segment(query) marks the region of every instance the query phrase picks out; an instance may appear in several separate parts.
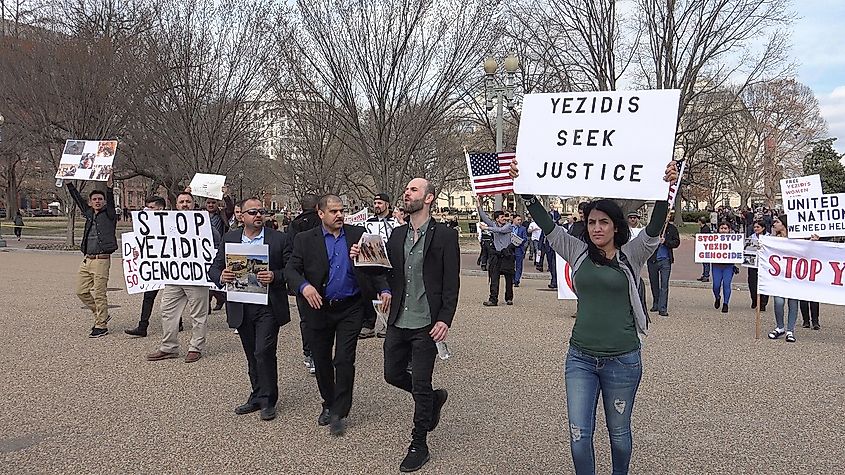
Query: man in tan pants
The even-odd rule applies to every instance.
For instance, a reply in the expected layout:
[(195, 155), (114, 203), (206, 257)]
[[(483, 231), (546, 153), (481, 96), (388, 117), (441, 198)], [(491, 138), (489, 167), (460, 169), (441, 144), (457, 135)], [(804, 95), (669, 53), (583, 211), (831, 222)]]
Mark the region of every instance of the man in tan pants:
[[(201, 358), (205, 344), (207, 332), (207, 321), (209, 302), (209, 288), (204, 286), (176, 285), (167, 284), (161, 292), (162, 298), (161, 305), (163, 338), (160, 348), (156, 351), (145, 356), (150, 362), (179, 357), (179, 324), (183, 313), (187, 312), (192, 320), (192, 336), (185, 362), (190, 363), (195, 362)], [(186, 191), (177, 196), (176, 210), (189, 211), (194, 209), (194, 203), (193, 196)]]
[(111, 254), (118, 249), (115, 233), (117, 219), (113, 189), (113, 182), (110, 176), (105, 193), (97, 189), (90, 192), (87, 202), (72, 183), (67, 184), (68, 191), (86, 221), (80, 247), (84, 258), (79, 268), (77, 294), (80, 299), (94, 314), (95, 322), (88, 337), (97, 338), (108, 334), (107, 324), (109, 319), (108, 311), (107, 288), (109, 276)]

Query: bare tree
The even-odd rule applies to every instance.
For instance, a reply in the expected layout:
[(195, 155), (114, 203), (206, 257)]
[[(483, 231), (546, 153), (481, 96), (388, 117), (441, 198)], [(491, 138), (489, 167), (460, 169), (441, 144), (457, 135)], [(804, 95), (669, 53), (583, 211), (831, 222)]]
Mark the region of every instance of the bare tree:
[(321, 96), (328, 106), (339, 111), (340, 129), (338, 136), (357, 164), (372, 179), (355, 182), (360, 194), (386, 191), (396, 196), (411, 175), (414, 160), (431, 155), (431, 135), (438, 129), (465, 93), (482, 55), (490, 50), (497, 26), (496, 3), (484, 0), (453, 2), (446, 0), (381, 0), (357, 3), (347, 9), (319, 0), (299, 0), (296, 5), (302, 31), (298, 36), (301, 56), (308, 62), (315, 75), (312, 92)]

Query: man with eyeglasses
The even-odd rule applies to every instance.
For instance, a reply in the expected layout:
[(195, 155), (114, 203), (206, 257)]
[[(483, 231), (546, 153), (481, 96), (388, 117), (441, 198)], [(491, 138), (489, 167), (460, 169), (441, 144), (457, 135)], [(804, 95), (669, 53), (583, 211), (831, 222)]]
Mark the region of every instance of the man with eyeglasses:
[(288, 236), (264, 225), (264, 217), (267, 213), (259, 199), (254, 197), (243, 201), (243, 228), (231, 230), (223, 236), (222, 243), (209, 272), (209, 278), (215, 283), (226, 284), (235, 281), (236, 274), (226, 267), (226, 244), (240, 244), (267, 245), (269, 253), (269, 270), (258, 272), (256, 276), (259, 283), (268, 287), (268, 301), (267, 305), (226, 301), (228, 327), (237, 329), (248, 364), (248, 372), (252, 390), (246, 402), (234, 409), (235, 414), (242, 415), (260, 411), (260, 420), (269, 421), (276, 417), (276, 406), (279, 392), (278, 387), (277, 352), (279, 328), (290, 321), (290, 315), (284, 275), (284, 269), (292, 251)]
[[(185, 285), (167, 284), (162, 291), (162, 300), (161, 305), (163, 338), (159, 349), (146, 355), (147, 361), (159, 361), (179, 357), (179, 348), (180, 344), (178, 335), (183, 313), (188, 312), (192, 323), (192, 335), (184, 362), (191, 363), (198, 361), (202, 356), (206, 342), (209, 301), (209, 287), (197, 285)], [(192, 194), (186, 191), (177, 195), (176, 211), (194, 211), (194, 198)], [(213, 233), (217, 232), (212, 228)]]
[(285, 270), (290, 287), (297, 291), (297, 299), (309, 334), (308, 339), (315, 364), (317, 383), (323, 402), (317, 425), (329, 425), (330, 434), (337, 436), (344, 435), (346, 428), (346, 419), (351, 409), (355, 371), (355, 356), (359, 332), (362, 328), (363, 306), (370, 305), (370, 297), (362, 294), (365, 281), (374, 280), (366, 286), (378, 289), (383, 309), (389, 309), (391, 296), (384, 273), (365, 273), (362, 267), (355, 266), (350, 255), (351, 248), (358, 243), (365, 232), (363, 227), (344, 224), (345, 211), (343, 201), (336, 195), (323, 196), (317, 206), (322, 226), (296, 234), (291, 258)]

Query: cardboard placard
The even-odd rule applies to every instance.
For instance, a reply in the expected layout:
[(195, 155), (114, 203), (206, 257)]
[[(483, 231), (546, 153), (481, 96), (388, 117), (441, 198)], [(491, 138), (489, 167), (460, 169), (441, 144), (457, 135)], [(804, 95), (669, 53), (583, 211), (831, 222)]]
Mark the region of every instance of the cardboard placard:
[(744, 259), (745, 237), (741, 234), (695, 234), (695, 263), (742, 264)]
[(514, 181), (515, 193), (543, 195), (594, 196), (628, 199), (665, 200), (670, 186), (663, 181), (666, 164), (673, 159), (680, 90), (651, 90), (647, 91), (612, 91), (581, 93), (555, 93), (529, 94), (524, 97), (516, 154), (521, 174)]
[(108, 181), (113, 171), (113, 163), (117, 148), (117, 141), (113, 140), (99, 141), (67, 140), (63, 151), (55, 178), (69, 180)]
[(215, 286), (207, 278), (209, 269), (216, 254), (208, 211), (132, 211), (133, 230), (140, 254), (138, 268), (141, 279), (145, 282), (167, 284), (207, 286)]

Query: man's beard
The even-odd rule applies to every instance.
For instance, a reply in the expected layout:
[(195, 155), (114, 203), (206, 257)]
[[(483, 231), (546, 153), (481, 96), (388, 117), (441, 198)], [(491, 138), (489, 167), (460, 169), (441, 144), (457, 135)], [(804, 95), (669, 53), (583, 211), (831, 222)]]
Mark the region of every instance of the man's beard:
[(405, 201), (405, 213), (412, 214), (423, 209), (424, 205), (424, 200), (422, 199), (415, 200)]

